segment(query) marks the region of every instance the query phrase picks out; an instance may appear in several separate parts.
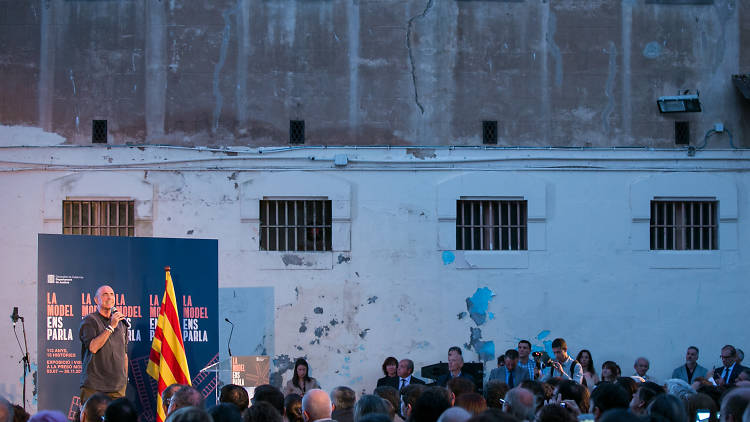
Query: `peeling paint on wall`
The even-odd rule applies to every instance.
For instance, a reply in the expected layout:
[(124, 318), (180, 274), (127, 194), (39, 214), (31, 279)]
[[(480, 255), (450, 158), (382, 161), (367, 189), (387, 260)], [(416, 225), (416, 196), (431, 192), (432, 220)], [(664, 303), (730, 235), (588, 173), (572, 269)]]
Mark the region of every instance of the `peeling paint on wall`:
[(367, 303), (369, 304), (373, 304), (377, 301), (378, 297), (379, 296), (371, 296), (370, 298), (369, 296)]
[(362, 330), (359, 334), (359, 336), (363, 339), (365, 338), (367, 334), (370, 330), (369, 328)]
[(315, 307), (314, 309), (314, 313), (317, 314), (323, 314), (323, 308), (321, 307)]
[(448, 265), (454, 262), (455, 260), (455, 255), (450, 251), (445, 251), (442, 254), (443, 265)]
[(466, 305), (471, 319), (478, 325), (482, 325), (486, 322), (489, 303), (494, 297), (495, 295), (489, 288), (484, 287), (477, 290), (472, 297), (466, 299)]
[(457, 318), (460, 320), (466, 317), (467, 313), (468, 312), (459, 312), (461, 313), (457, 314)]
[(481, 329), (472, 327), (470, 330), (470, 342), (463, 345), (468, 349), (473, 349), (478, 355), (479, 360), (484, 361), (489, 361), (495, 359), (495, 346), (493, 341), (482, 341), (482, 333)]
[(307, 327), (306, 325), (308, 321), (307, 317), (305, 317), (301, 324), (299, 328), (299, 333), (303, 333), (307, 331)]
[(645, 58), (654, 59), (658, 58), (662, 53), (662, 47), (659, 43), (654, 41), (655, 42), (650, 42), (644, 47), (643, 51), (643, 55)]
[(283, 378), (283, 374), (287, 371), (294, 369), (294, 363), (287, 354), (283, 354), (278, 356), (273, 359), (273, 364), (276, 370), (270, 374), (270, 378), (269, 383), (274, 386), (278, 388), (282, 387)]
[(340, 264), (344, 263), (348, 263), (351, 261), (351, 257), (340, 254), (338, 257), (337, 263)]

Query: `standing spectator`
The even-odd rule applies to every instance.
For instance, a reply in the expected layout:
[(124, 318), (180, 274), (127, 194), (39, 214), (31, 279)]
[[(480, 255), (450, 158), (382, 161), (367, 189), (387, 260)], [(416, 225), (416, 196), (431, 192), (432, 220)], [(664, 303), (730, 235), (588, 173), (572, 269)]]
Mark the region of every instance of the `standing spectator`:
[(671, 394), (661, 394), (655, 397), (647, 409), (648, 414), (652, 420), (661, 420), (665, 422), (683, 422), (687, 421), (687, 414), (683, 402), (675, 396)]
[(750, 388), (740, 387), (729, 391), (724, 397), (721, 403), (720, 414), (721, 422), (738, 422), (742, 421), (743, 413), (750, 403)]
[(241, 413), (238, 407), (231, 403), (219, 403), (209, 409), (208, 414), (210, 415), (213, 422), (241, 422)]
[(583, 349), (577, 355), (576, 359), (581, 365), (583, 369), (583, 380), (582, 384), (590, 390), (599, 382), (599, 378), (595, 370), (593, 359), (589, 350)]
[(402, 407), (401, 414), (403, 415), (404, 419), (408, 421), (415, 406), (417, 401), (426, 388), (424, 385), (417, 384), (413, 384), (406, 387), (401, 391), (401, 395)]
[(455, 406), (462, 408), (469, 412), (473, 416), (477, 415), (487, 409), (487, 404), (485, 399), (481, 395), (477, 393), (472, 392), (463, 394), (457, 398), (455, 402)]
[(376, 395), (363, 395), (356, 403), (354, 409), (354, 422), (358, 422), (366, 415), (374, 413), (389, 415), (389, 404), (386, 400)]
[(492, 369), (488, 380), (493, 380), (497, 379), (507, 384), (511, 389), (520, 384), (525, 380), (529, 379), (529, 375), (528, 371), (518, 366), (519, 354), (515, 349), (508, 349), (505, 354), (505, 362), (504, 366)]
[(564, 379), (571, 379), (576, 382), (581, 383), (583, 378), (583, 371), (580, 363), (568, 356), (567, 351), (568, 349), (567, 344), (563, 338), (557, 338), (552, 342), (551, 346), (556, 359), (551, 362), (550, 370), (544, 379), (545, 381), (556, 377)]
[(106, 408), (103, 420), (110, 422), (138, 422), (138, 415), (134, 405), (130, 400), (125, 397), (121, 397), (112, 401)]
[(284, 412), (284, 394), (277, 388), (269, 384), (265, 384), (260, 386), (256, 387), (252, 400), (253, 404), (261, 402), (266, 402), (270, 404), (278, 411), (281, 416)]
[(699, 365), (697, 362), (699, 355), (699, 351), (697, 347), (693, 346), (689, 346), (686, 353), (685, 364), (675, 369), (672, 374), (672, 378), (685, 380), (688, 384), (692, 384), (694, 379), (700, 377), (705, 377), (707, 373), (707, 369)]
[(302, 358), (298, 358), (295, 362), (294, 369), (294, 373), (292, 379), (287, 382), (284, 391), (284, 395), (297, 394), (304, 397), (305, 393), (313, 389), (319, 389), (320, 385), (316, 379), (309, 376), (310, 373), (308, 364), (306, 360)]
[(108, 395), (101, 393), (95, 393), (85, 402), (81, 411), (80, 418), (80, 422), (101, 422), (103, 417), (104, 417), (107, 406), (113, 401)]
[(334, 389), (331, 394), (331, 397), (334, 407), (332, 418), (338, 422), (353, 422), (353, 410), (356, 400), (356, 394), (351, 388), (344, 386), (339, 386)]
[(399, 363), (395, 357), (390, 356), (385, 359), (382, 365), (382, 371), (385, 376), (377, 380), (377, 387), (386, 386), (390, 386), (397, 389), (399, 388), (398, 383), (397, 371)]
[(167, 414), (168, 416), (175, 411), (181, 408), (188, 407), (196, 407), (200, 409), (205, 409), (205, 405), (204, 398), (198, 390), (191, 386), (181, 386), (174, 394), (171, 399)]
[(536, 362), (532, 359), (530, 359), (531, 349), (531, 343), (527, 340), (520, 340), (517, 346), (517, 350), (519, 355), (519, 360), (518, 365), (529, 372), (529, 379), (534, 380), (539, 378), (539, 370), (536, 365)]
[(332, 404), (329, 396), (325, 391), (318, 389), (311, 389), (302, 399), (302, 411), (305, 422), (313, 422), (321, 420), (331, 420), (332, 408)]
[(634, 372), (635, 370), (634, 376), (639, 376), (645, 381), (655, 381), (655, 379), (646, 374), (650, 367), (650, 363), (648, 359), (644, 357), (638, 357), (634, 363)]
[(383, 399), (387, 402), (390, 408), (389, 417), (395, 422), (403, 422), (400, 413), (400, 396), (399, 391), (392, 387), (388, 386), (382, 386), (376, 388), (373, 392), (373, 394), (378, 396)]
[(615, 384), (607, 382), (602, 382), (593, 391), (590, 398), (590, 406), (591, 412), (594, 416), (595, 421), (598, 421), (605, 412), (611, 409), (627, 409), (631, 398), (623, 388)]
[[(297, 394), (291, 394), (286, 396), (284, 402), (284, 409), (283, 422), (304, 422), (304, 420), (301, 408), (302, 406), (302, 397)], [(343, 418), (338, 422), (352, 422), (352, 419), (347, 420)]]
[(444, 387), (427, 387), (417, 400), (412, 410), (410, 418), (411, 422), (436, 422), (440, 415), (447, 409), (451, 407), (448, 392)]
[(533, 421), (536, 411), (535, 398), (532, 392), (524, 388), (516, 387), (518, 388), (511, 389), (506, 395), (503, 411), (512, 415), (520, 421)]
[(414, 362), (410, 359), (403, 359), (399, 362), (397, 370), (398, 380), (398, 385), (397, 389), (400, 391), (407, 386), (413, 383), (416, 384), (426, 384), (423, 380), (413, 376), (414, 368)]
[(445, 387), (450, 380), (454, 378), (465, 378), (473, 383), (475, 381), (471, 375), (461, 372), (464, 364), (461, 348), (455, 346), (449, 347), (448, 356), (448, 368), (449, 372), (439, 377), (436, 383), (439, 386)]
[(238, 407), (241, 412), (249, 407), (249, 397), (247, 391), (241, 386), (233, 384), (228, 384), (221, 387), (219, 401), (221, 403), (230, 403)]
[(485, 389), (486, 401), (488, 407), (501, 409), (503, 404), (502, 400), (503, 400), (506, 394), (510, 389), (507, 384), (499, 380), (490, 380), (487, 384)]
[(713, 376), (717, 385), (730, 385), (735, 383), (737, 377), (742, 371), (744, 367), (736, 362), (737, 353), (735, 348), (731, 345), (725, 345), (721, 350), (721, 358), (723, 366), (714, 370)]

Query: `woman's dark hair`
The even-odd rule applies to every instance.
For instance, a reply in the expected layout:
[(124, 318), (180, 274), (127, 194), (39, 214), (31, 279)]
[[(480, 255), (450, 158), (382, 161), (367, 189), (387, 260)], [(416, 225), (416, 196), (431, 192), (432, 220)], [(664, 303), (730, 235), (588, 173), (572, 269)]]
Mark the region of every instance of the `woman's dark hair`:
[[(311, 382), (309, 366), (306, 360), (302, 358), (299, 358), (295, 361), (293, 374), (292, 383), (297, 386), (304, 390), (304, 382)], [(303, 381), (301, 384), (298, 376), (297, 369), (300, 365), (306, 367), (306, 373)]]
[(609, 369), (615, 379), (620, 376), (621, 372), (620, 368), (615, 362), (611, 361), (605, 361), (602, 365), (602, 370), (605, 368)]
[(648, 415), (654, 420), (668, 422), (683, 422), (687, 421), (687, 413), (682, 401), (674, 395), (665, 393), (657, 396), (648, 406)]
[(718, 419), (717, 414), (719, 411), (719, 407), (716, 403), (713, 398), (706, 394), (702, 393), (698, 393), (687, 397), (686, 404), (689, 421), (694, 421), (698, 419), (696, 418), (698, 410), (703, 409), (709, 410), (710, 414), (709, 419), (710, 422), (717, 422)]
[(650, 385), (655, 383), (644, 382), (639, 385), (637, 390), (638, 398), (644, 402), (644, 407), (647, 407), (656, 396), (665, 393), (663, 389), (657, 385), (657, 389)]
[(304, 418), (303, 417), (301, 408), (302, 398), (299, 394), (290, 394), (285, 397), (284, 401), (284, 405), (285, 415), (290, 422), (303, 422)]
[(389, 417), (389, 406), (390, 406), (386, 400), (376, 395), (364, 395), (356, 402), (353, 413), (353, 421), (358, 422), (363, 416), (374, 413), (384, 414)]
[(638, 388), (638, 384), (630, 377), (618, 377), (614, 383), (624, 388), (628, 393), (630, 397), (637, 392)]
[(484, 397), (477, 393), (472, 392), (470, 393), (465, 393), (459, 396), (455, 400), (455, 406), (460, 407), (464, 409), (469, 412), (472, 416), (476, 416), (488, 408), (487, 403)]
[(262, 402), (262, 401), (254, 404), (245, 411), (243, 415), (243, 422), (282, 422), (283, 418), (279, 413), (274, 406), (267, 402)]
[(385, 359), (385, 360), (382, 365), (382, 370), (385, 376), (389, 376), (388, 375), (386, 368), (389, 365), (394, 365), (398, 366), (398, 360), (394, 357), (390, 356)]
[(583, 385), (571, 380), (564, 380), (559, 383), (557, 387), (557, 391), (560, 395), (562, 400), (574, 400), (582, 413), (589, 413), (590, 397), (589, 390)]
[(582, 349), (578, 354), (576, 358), (576, 359), (580, 364), (581, 362), (581, 357), (583, 353), (584, 353), (588, 354), (589, 360), (589, 364), (585, 367), (583, 369), (584, 372), (589, 372), (593, 374), (596, 374), (595, 366), (593, 360), (592, 356), (590, 351), (586, 349)]

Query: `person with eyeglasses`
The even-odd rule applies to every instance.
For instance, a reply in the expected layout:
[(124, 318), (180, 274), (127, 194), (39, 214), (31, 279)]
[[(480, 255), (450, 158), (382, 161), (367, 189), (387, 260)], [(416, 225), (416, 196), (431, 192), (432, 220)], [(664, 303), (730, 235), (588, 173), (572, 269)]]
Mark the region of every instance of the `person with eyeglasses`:
[(720, 358), (721, 358), (723, 366), (718, 368), (714, 369), (713, 378), (717, 385), (731, 385), (735, 383), (739, 374), (746, 368), (736, 362), (736, 357), (737, 353), (735, 348), (731, 345), (725, 345), (721, 350)]

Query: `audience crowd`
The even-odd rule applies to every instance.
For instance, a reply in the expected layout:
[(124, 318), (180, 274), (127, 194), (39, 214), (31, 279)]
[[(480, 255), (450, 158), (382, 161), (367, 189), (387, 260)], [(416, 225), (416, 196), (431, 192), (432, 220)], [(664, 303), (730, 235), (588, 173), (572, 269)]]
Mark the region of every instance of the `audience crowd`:
[[(721, 349), (722, 366), (711, 371), (698, 364), (699, 350), (692, 346), (687, 349), (685, 364), (673, 370), (672, 377), (660, 383), (649, 374), (650, 362), (645, 356), (635, 360), (632, 376), (624, 376), (617, 362), (605, 361), (598, 375), (590, 350), (581, 350), (575, 359), (568, 355), (565, 339), (555, 339), (551, 344), (554, 357), (542, 352), (531, 353), (531, 344), (524, 340), (500, 357), (484, 386), (464, 371), (461, 348), (451, 347), (448, 353), (448, 372), (429, 385), (412, 375), (415, 366), (411, 360), (388, 357), (382, 365), (383, 374), (372, 394), (357, 395), (350, 387), (338, 386), (327, 393), (309, 373), (309, 366), (303, 358), (296, 361), (292, 379), (281, 389), (271, 385), (255, 387), (252, 400), (244, 387), (232, 384), (222, 386), (218, 405), (206, 409), (203, 396), (194, 387), (175, 384), (164, 390), (161, 396), (168, 422), (549, 422), (750, 422), (750, 369), (742, 366), (743, 352), (728, 344)], [(113, 399), (103, 394), (94, 394), (81, 407), (78, 417), (79, 422), (137, 422), (136, 407), (126, 398)], [(43, 410), (32, 416), (0, 397), (0, 422), (66, 422), (66, 418), (61, 412)]]

